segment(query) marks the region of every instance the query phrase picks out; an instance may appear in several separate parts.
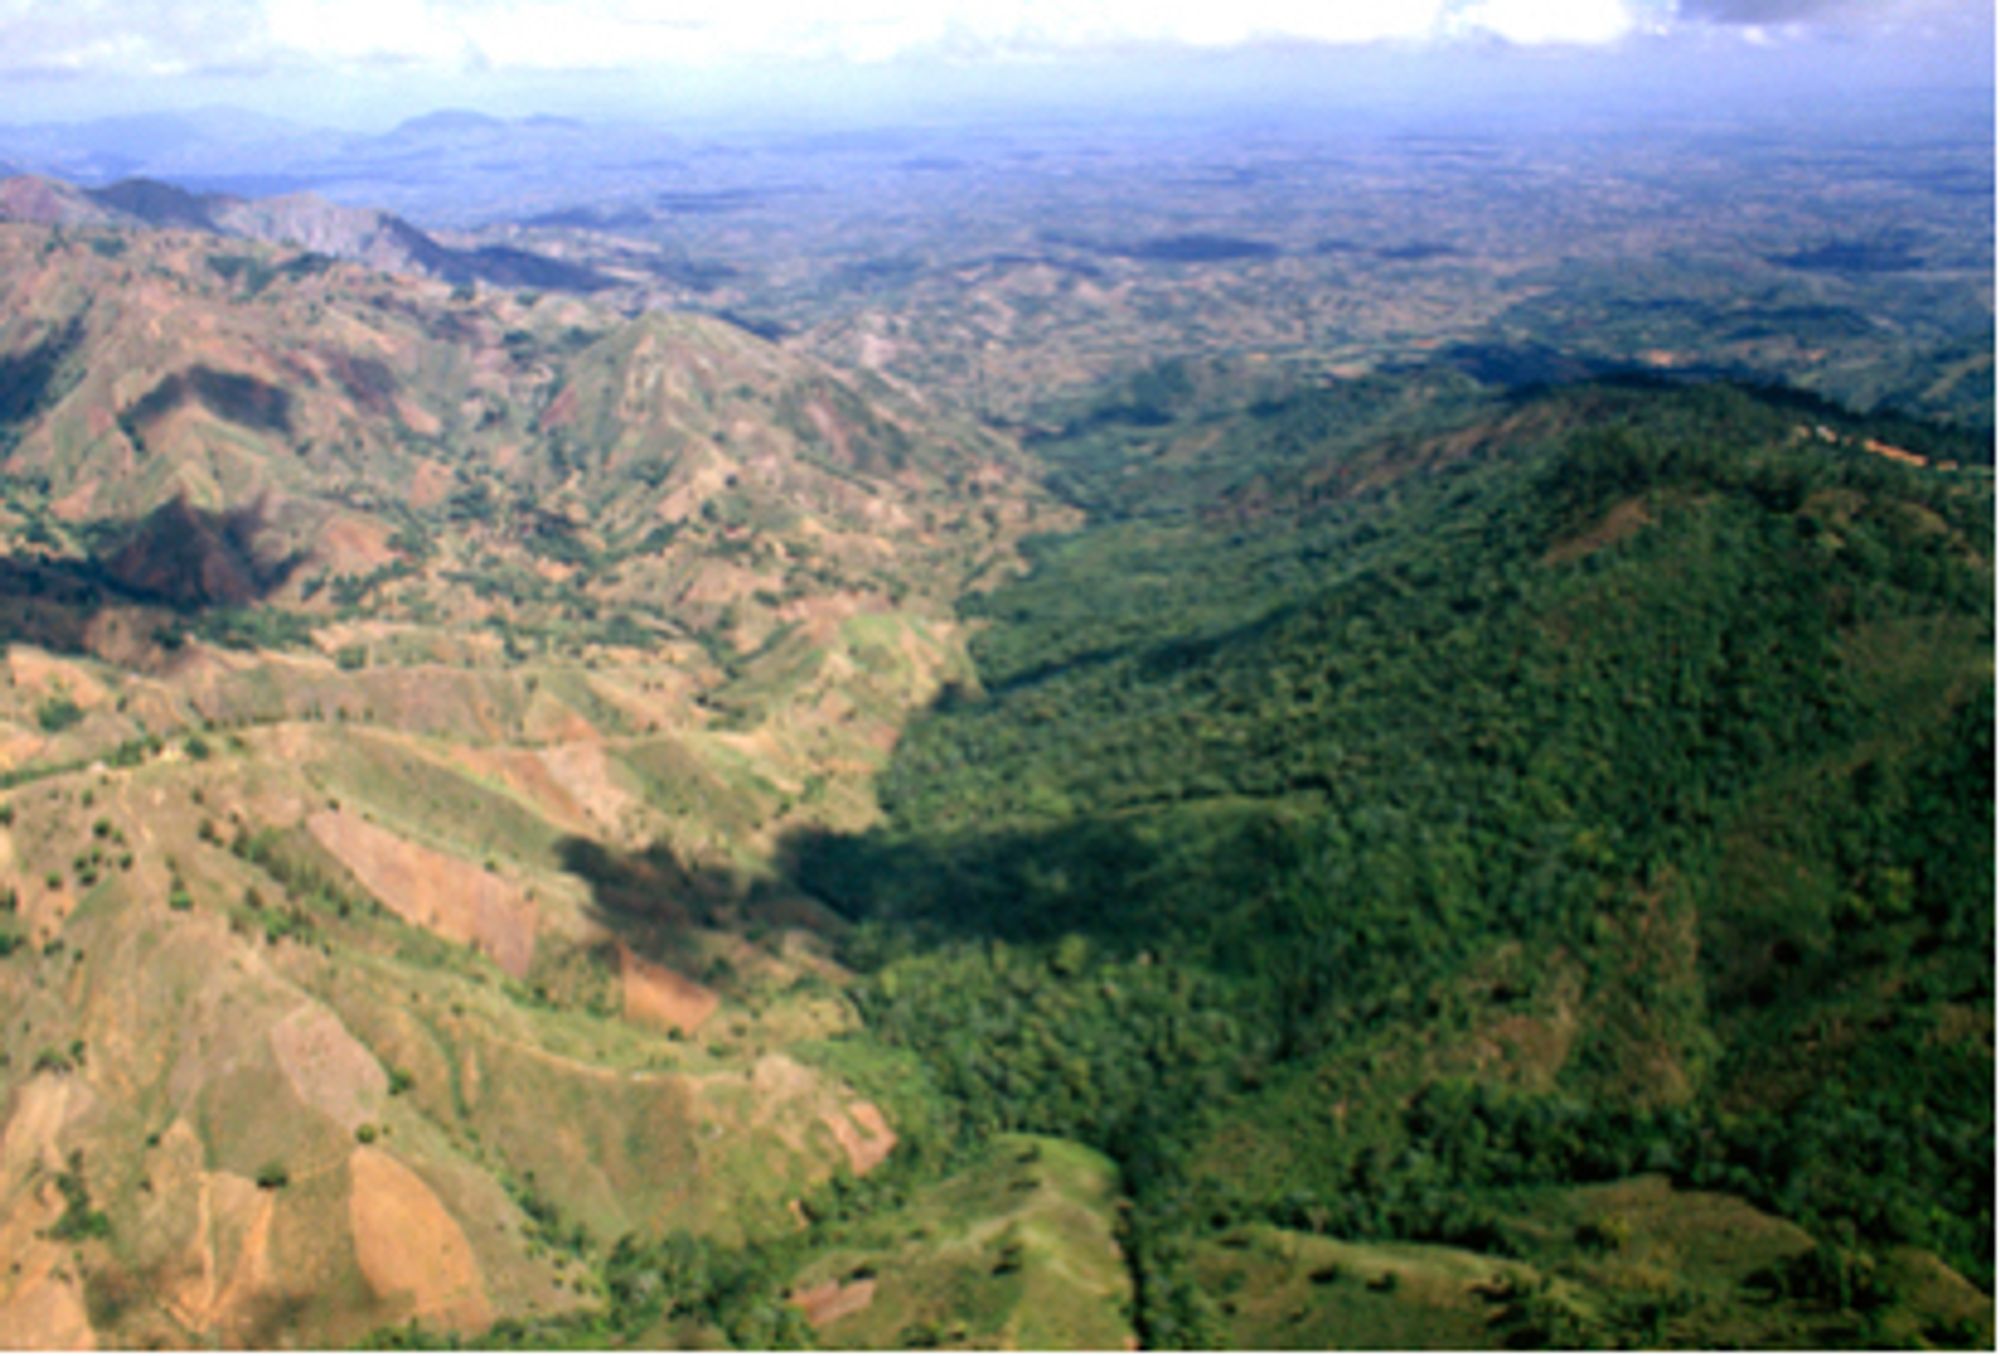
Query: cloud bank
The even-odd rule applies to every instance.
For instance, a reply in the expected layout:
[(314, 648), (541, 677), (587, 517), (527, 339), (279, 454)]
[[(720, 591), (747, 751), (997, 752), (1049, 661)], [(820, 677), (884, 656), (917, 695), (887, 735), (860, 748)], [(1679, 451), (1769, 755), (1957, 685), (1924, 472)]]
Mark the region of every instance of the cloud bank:
[(1752, 29), (1760, 38), (1820, 30), (1966, 26), (1981, 12), (1986, 0), (1397, 0), (1238, 0), (1188, 6), (1149, 0), (879, 0), (563, 0), (206, 0), (197, 6), (147, 0), (0, 0), (0, 70), (26, 74), (118, 77), (399, 67), (465, 71), (576, 71), (715, 66), (760, 61), (1009, 60), (1152, 47), (1204, 50), (1279, 42), (1349, 46), (1376, 43), (1431, 47), (1470, 42), (1594, 48), (1691, 29)]

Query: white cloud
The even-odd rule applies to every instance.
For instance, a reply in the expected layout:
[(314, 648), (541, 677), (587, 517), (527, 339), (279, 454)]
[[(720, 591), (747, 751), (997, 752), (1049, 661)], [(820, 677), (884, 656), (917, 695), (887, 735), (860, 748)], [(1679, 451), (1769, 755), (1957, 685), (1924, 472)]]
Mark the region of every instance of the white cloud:
[(456, 61), (465, 47), (459, 28), (431, 4), (389, 0), (341, 0), (337, 5), (321, 0), (266, 0), (265, 13), (269, 44), (279, 53), (317, 60), (337, 62), (388, 57), (422, 63)]
[(1477, 0), (1458, 11), (1454, 22), (1469, 30), (1483, 30), (1512, 43), (1524, 45), (1559, 44), (1600, 45), (1618, 40), (1641, 26), (1641, 16), (1623, 0)]
[(1394, 5), (1348, 0), (1237, 0), (1230, 4), (1174, 5), (1152, 0), (846, 0), (737, 0), (724, 4), (661, 0), (268, 0), (272, 42), (293, 53), (347, 59), (391, 57), (451, 64), (471, 49), (499, 68), (566, 69), (776, 58), (837, 58), (866, 63), (933, 51), (1044, 52), (1151, 43), (1214, 49), (1271, 38), (1336, 43), (1426, 39), (1441, 32), (1447, 0), (1408, 0)]
[(104, 74), (171, 75), (260, 60), (264, 54), (260, 0), (218, 0), (209, 4), (135, 7), (129, 0), (0, 0), (0, 69), (86, 75)]
[(1166, 0), (220, 0), (162, 4), (155, 0), (0, 0), (0, 71), (65, 71), (82, 75), (161, 74), (225, 67), (293, 70), (390, 63), (449, 72), (469, 69), (526, 72), (722, 66), (760, 60), (828, 59), (867, 64), (903, 58), (1037, 55), (1150, 45), (1218, 49), (1271, 40), (1348, 45), (1387, 42), (1416, 45), (1493, 37), (1515, 45), (1597, 46), (1664, 29), (1779, 22), (1787, 32), (1812, 25), (1924, 20), (1971, 11), (1986, 0), (1212, 0), (1197, 4)]

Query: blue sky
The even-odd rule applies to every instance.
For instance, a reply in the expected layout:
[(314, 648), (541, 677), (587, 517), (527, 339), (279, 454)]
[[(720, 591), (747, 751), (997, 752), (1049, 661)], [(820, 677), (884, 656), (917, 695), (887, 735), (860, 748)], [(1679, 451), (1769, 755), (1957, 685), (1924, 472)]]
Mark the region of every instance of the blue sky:
[(1400, 71), (1416, 83), (1565, 69), (1619, 82), (1650, 71), (1660, 80), (1791, 74), (1797, 81), (1991, 85), (1993, 61), (1991, 0), (1237, 0), (1195, 5), (1142, 0), (314, 0), (0, 0), (0, 121), (25, 122), (219, 102), (366, 127), (451, 103), (517, 114), (539, 110), (599, 115), (781, 94), (837, 99), (894, 91), (1047, 91), (1092, 68), (1143, 86), (1147, 72), (1229, 72), (1218, 78), (1254, 86), (1260, 59), (1294, 75), (1317, 55), (1342, 71)]

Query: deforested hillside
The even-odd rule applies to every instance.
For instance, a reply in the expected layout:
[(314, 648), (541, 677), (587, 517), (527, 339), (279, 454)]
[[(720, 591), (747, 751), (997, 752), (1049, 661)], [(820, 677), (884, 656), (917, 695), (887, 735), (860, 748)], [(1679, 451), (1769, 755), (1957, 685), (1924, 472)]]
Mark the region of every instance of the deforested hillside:
[[(1065, 521), (1005, 442), (701, 318), (602, 314), (574, 301), (482, 296), (211, 236), (0, 227), (0, 895), (0, 1235), (15, 1266), (0, 1282), (0, 1334), (10, 1346), (347, 1344), (406, 1322), (457, 1334), (601, 1302), (600, 1259), (616, 1239), (679, 1233), (724, 1250), (787, 1236), (818, 1192), (876, 1171), (911, 1125), (883, 1105), (882, 1078), (836, 1069), (823, 1044), (856, 1020), (828, 940), (840, 923), (769, 868), (772, 844), (797, 825), (860, 827), (877, 813), (868, 787), (905, 715), (965, 669), (956, 594), (1008, 570), (1029, 520)], [(804, 1320), (779, 1304), (731, 1315), (728, 1339), (769, 1346)]]
[(47, 226), (94, 226), (131, 230), (148, 228), (203, 232), (224, 240), (254, 240), (356, 262), (375, 269), (463, 284), (483, 281), (497, 286), (551, 288), (587, 296), (615, 285), (604, 273), (542, 254), (498, 244), (463, 246), (447, 244), (396, 215), (371, 208), (343, 207), (309, 192), (251, 200), (227, 194), (192, 192), (159, 179), (129, 178), (91, 189), (40, 176), (9, 175), (0, 178), (0, 220)]
[[(1001, 532), (994, 520), (1013, 513), (1019, 458), (988, 433), (942, 419), (876, 382), (854, 383), (713, 319), (655, 316), (628, 320), (560, 297), (484, 295), (370, 273), (317, 256), (181, 233), (82, 233), (7, 225), (0, 330), (0, 427), (8, 476), (40, 494), (56, 519), (101, 533), (177, 499), (212, 513), (254, 504), (294, 551), (294, 589), (366, 573), (356, 555), (421, 564), (417, 543), (454, 529), (485, 545), (487, 536), (559, 567), (613, 560), (729, 555), (706, 547), (758, 528), (758, 549), (737, 550), (739, 572), (762, 566), (777, 593), (808, 591), (802, 571), (838, 574), (840, 587), (879, 594), (931, 577), (947, 589), (986, 560), (960, 544)], [(891, 556), (924, 569), (890, 581), (882, 565)], [(385, 530), (409, 545), (353, 545)], [(1002, 491), (987, 505), (966, 505), (988, 488)]]

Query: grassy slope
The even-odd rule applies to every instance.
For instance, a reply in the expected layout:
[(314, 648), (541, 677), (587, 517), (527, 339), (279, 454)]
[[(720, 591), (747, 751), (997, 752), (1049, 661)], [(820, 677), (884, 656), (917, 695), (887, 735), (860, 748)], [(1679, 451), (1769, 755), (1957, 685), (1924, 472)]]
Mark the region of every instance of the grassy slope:
[(974, 1162), (949, 1178), (915, 1193), (901, 1208), (869, 1217), (812, 1260), (795, 1278), (793, 1295), (867, 1278), (876, 1281), (866, 1308), (818, 1324), (815, 1337), (824, 1345), (843, 1348), (893, 1348), (942, 1344), (979, 1347), (1116, 1349), (1130, 1339), (1130, 1279), (1115, 1239), (1116, 1169), (1101, 1156), (1071, 1142), (1024, 1136), (1000, 1136)]
[[(1006, 446), (875, 387), (863, 394), (723, 325), (659, 317), (629, 326), (568, 302), (447, 297), (446, 290), (261, 250), (256, 286), (207, 266), (199, 239), (146, 234), (108, 251), (80, 237), (8, 227), (0, 244), (9, 259), (0, 607), (11, 639), (0, 697), (0, 872), (5, 881), (0, 995), (21, 1017), (0, 1039), (0, 1230), (19, 1243), (71, 1213), (73, 1238), (34, 1242), (34, 1266), (0, 1281), (0, 1327), (35, 1342), (343, 1342), (412, 1317), (439, 1331), (564, 1310), (601, 1294), (603, 1255), (620, 1235), (686, 1229), (726, 1247), (793, 1228), (790, 1203), (880, 1144), (851, 1085), (802, 1055), (854, 1022), (821, 937), (830, 918), (775, 880), (771, 844), (794, 826), (857, 827), (877, 813), (867, 788), (905, 711), (964, 665), (960, 633), (935, 595), (1003, 562), (1024, 507)], [(419, 1261), (384, 1262), (382, 1186), (406, 1168), (426, 1182), (435, 1210), (414, 1190)], [(177, 609), (119, 583), (119, 573), (191, 589)], [(246, 578), (269, 596), (218, 609), (214, 581)], [(968, 518), (950, 507), (974, 479), (988, 511)], [(303, 560), (266, 580), (260, 562), (296, 550)], [(130, 523), (175, 493), (190, 507)]]

